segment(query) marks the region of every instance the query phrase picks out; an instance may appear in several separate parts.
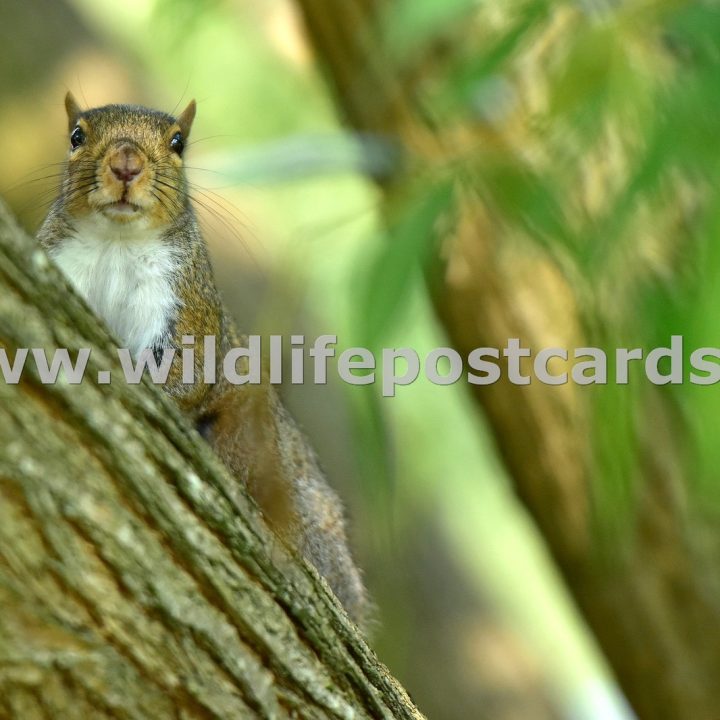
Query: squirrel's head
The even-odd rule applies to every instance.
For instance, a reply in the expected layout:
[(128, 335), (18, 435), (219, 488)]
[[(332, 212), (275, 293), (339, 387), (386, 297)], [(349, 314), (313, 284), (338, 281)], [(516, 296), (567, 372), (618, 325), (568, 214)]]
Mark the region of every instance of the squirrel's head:
[(66, 210), (77, 219), (96, 212), (119, 224), (142, 222), (146, 227), (161, 227), (172, 222), (189, 204), (182, 158), (196, 110), (194, 99), (177, 118), (165, 113), (137, 106), (111, 105), (83, 111), (69, 91), (65, 99), (69, 125), (69, 155), (63, 189)]

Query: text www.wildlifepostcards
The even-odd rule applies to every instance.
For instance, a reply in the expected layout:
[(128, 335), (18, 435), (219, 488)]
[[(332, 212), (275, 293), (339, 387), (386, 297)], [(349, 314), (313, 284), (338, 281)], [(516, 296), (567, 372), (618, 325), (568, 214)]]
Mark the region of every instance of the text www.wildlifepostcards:
[[(217, 363), (217, 338), (211, 334), (202, 338), (201, 360), (196, 359), (195, 336), (183, 336), (180, 354), (173, 348), (144, 349), (135, 355), (127, 348), (117, 348), (123, 383), (139, 384), (145, 375), (153, 384), (166, 384), (174, 363), (180, 363), (183, 384), (216, 384), (219, 367), (226, 381), (233, 385), (282, 384), (289, 373), (290, 384), (305, 384), (309, 373), (312, 384), (327, 384), (330, 359), (336, 358), (337, 375), (343, 382), (353, 385), (371, 385), (380, 377), (383, 397), (396, 396), (396, 388), (414, 383), (422, 375), (434, 385), (453, 385), (464, 377), (472, 385), (491, 385), (503, 378), (503, 369), (499, 363), (501, 356), (506, 360), (507, 381), (517, 385), (529, 385), (534, 379), (546, 385), (563, 385), (571, 381), (579, 385), (629, 384), (631, 363), (641, 363), (646, 379), (655, 385), (676, 384), (714, 385), (720, 382), (720, 348), (698, 348), (689, 355), (689, 365), (692, 370), (686, 377), (682, 336), (672, 336), (670, 346), (652, 349), (645, 355), (641, 348), (619, 348), (615, 350), (613, 374), (609, 381), (607, 352), (598, 348), (577, 348), (571, 352), (561, 348), (545, 348), (534, 354), (517, 339), (509, 339), (505, 348), (476, 348), (465, 360), (453, 348), (437, 348), (429, 352), (421, 363), (420, 353), (411, 348), (383, 348), (378, 355), (364, 347), (351, 347), (336, 354), (337, 335), (321, 335), (306, 349), (304, 335), (291, 335), (289, 359), (283, 358), (283, 336), (270, 335), (268, 352), (264, 355), (262, 335), (247, 336), (247, 346), (233, 347)], [(38, 376), (43, 384), (62, 382), (78, 385), (86, 376), (92, 349), (80, 348), (72, 358), (69, 349), (57, 348), (48, 353), (44, 348), (17, 348), (11, 363), (7, 350), (0, 348), (0, 373), (5, 384), (18, 384), (26, 367), (27, 359), (32, 356)], [(573, 364), (569, 372), (549, 372), (553, 361), (568, 361), (571, 356)], [(97, 384), (110, 384), (113, 377), (109, 369), (97, 371)], [(306, 350), (311, 362), (306, 364)]]

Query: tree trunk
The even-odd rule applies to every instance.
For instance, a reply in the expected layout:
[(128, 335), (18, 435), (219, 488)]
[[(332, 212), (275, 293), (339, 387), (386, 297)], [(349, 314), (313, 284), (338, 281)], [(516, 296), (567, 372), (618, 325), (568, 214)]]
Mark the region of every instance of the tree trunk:
[(34, 242), (23, 234), (0, 205), (0, 348), (6, 348), (11, 364), (16, 348), (70, 348), (93, 348), (85, 382), (42, 384), (31, 357), (19, 384), (0, 382), (0, 719), (169, 718), (421, 718), (404, 691), (376, 659), (315, 572), (277, 542), (246, 495), (157, 387), (95, 382), (100, 369), (122, 374), (110, 339)]
[[(517, 490), (545, 538), (575, 598), (639, 717), (649, 720), (695, 720), (716, 717), (720, 703), (720, 641), (720, 599), (713, 589), (720, 579), (717, 561), (718, 528), (705, 525), (705, 533), (697, 532), (703, 519), (694, 516), (695, 538), (703, 536), (706, 545), (699, 547), (689, 536), (679, 428), (661, 398), (651, 396), (653, 428), (642, 438), (636, 470), (637, 482), (636, 522), (618, 551), (610, 557), (601, 545), (594, 525), (592, 419), (588, 390), (572, 384), (556, 387), (536, 383), (521, 387), (502, 381), (490, 386), (473, 387), (474, 396), (486, 415)], [(442, 238), (442, 277), (434, 277), (431, 289), (437, 313), (456, 349), (465, 356), (476, 347), (504, 348), (509, 338), (519, 338), (525, 348), (588, 346), (580, 298), (553, 258), (536, 245), (528, 252), (515, 250), (499, 216), (488, 213), (477, 187), (459, 174), (455, 180), (458, 219)], [(431, 122), (414, 79), (424, 74), (404, 66), (401, 73), (382, 39), (382, 14), (400, 4), (390, 0), (296, 0), (342, 114), (354, 129), (396, 139), (410, 161), (385, 187), (388, 209), (420, 170), (444, 176), (455, 161), (482, 148), (505, 146), (507, 133), (514, 132), (518, 155), (534, 147), (526, 118), (509, 117), (507, 131), (478, 121), (467, 126)], [(526, 94), (536, 98), (547, 84), (538, 57), (523, 66), (526, 84), (518, 94), (521, 113)], [(562, 22), (550, 21), (535, 46), (547, 47), (574, 32), (572, 18), (582, 13), (568, 9)], [(436, 52), (441, 59), (457, 47), (472, 48), (472, 23), (467, 34), (462, 27)], [(432, 80), (441, 71), (427, 57), (422, 61)]]

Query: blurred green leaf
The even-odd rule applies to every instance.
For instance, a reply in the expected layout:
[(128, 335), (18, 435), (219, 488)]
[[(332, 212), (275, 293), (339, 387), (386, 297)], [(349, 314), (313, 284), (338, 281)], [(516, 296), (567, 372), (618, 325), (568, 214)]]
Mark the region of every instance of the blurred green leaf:
[(383, 337), (393, 323), (399, 316), (415, 285), (422, 277), (421, 272), (436, 255), (438, 235), (438, 222), (444, 222), (451, 217), (454, 203), (453, 181), (441, 181), (423, 189), (423, 193), (406, 203), (396, 222), (391, 221), (389, 231), (371, 260), (369, 269), (361, 280), (357, 308), (361, 343), (364, 347), (377, 348), (381, 346)]
[[(540, 1), (528, 3), (518, 11), (516, 19), (504, 33), (490, 39), (487, 45), (479, 43), (452, 57), (443, 82), (433, 93), (432, 100), (434, 112), (450, 115), (455, 113), (485, 116), (493, 112), (495, 108), (486, 109), (486, 90), (489, 82), (492, 87), (503, 80), (502, 72), (509, 67), (510, 61), (525, 47), (532, 42), (532, 31), (541, 27), (550, 10), (548, 2)], [(493, 98), (491, 94), (487, 101), (492, 104)]]
[(567, 215), (563, 206), (564, 196), (558, 194), (559, 187), (550, 176), (542, 177), (518, 157), (509, 154), (496, 158), (482, 160), (479, 174), (482, 184), (482, 195), (499, 218), (524, 230), (530, 238), (552, 251), (562, 246), (574, 252), (578, 242), (567, 221)]

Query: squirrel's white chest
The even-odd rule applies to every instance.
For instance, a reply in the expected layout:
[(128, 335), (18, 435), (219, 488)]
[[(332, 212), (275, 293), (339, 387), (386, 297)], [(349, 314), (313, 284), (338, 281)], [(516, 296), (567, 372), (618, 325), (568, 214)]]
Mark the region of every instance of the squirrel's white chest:
[(173, 249), (163, 242), (157, 232), (147, 231), (138, 235), (98, 233), (98, 229), (89, 224), (78, 226), (77, 233), (55, 246), (51, 252), (52, 257), (77, 290), (104, 321), (125, 348), (135, 356), (143, 349), (166, 344), (172, 321), (180, 304), (174, 289), (174, 280), (178, 266), (177, 256)]

